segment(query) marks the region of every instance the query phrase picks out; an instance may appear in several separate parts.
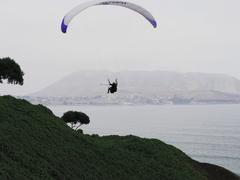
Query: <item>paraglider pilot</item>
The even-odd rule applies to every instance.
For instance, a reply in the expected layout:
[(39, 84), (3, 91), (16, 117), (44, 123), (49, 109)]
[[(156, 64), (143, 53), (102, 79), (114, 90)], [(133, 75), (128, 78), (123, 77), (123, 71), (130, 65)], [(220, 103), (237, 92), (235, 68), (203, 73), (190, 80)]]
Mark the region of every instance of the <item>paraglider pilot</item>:
[(118, 91), (117, 90), (118, 82), (116, 78), (115, 82), (111, 83), (110, 80), (108, 80), (109, 84), (108, 93), (112, 93), (112, 94)]

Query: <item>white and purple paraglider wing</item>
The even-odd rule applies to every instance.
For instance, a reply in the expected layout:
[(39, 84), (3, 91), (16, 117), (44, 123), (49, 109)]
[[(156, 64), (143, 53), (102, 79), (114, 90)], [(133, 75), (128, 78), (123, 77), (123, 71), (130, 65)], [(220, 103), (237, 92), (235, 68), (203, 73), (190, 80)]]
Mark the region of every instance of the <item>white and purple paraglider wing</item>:
[(93, 1), (87, 2), (80, 5), (76, 7), (67, 13), (62, 20), (61, 29), (63, 33), (66, 33), (69, 25), (72, 19), (77, 15), (86, 9), (93, 6), (102, 5), (111, 5), (124, 7), (132, 10), (140, 14), (148, 20), (152, 25), (155, 29), (157, 27), (157, 23), (155, 19), (151, 13), (142, 7), (133, 3), (128, 2), (124, 1), (111, 1), (95, 0)]

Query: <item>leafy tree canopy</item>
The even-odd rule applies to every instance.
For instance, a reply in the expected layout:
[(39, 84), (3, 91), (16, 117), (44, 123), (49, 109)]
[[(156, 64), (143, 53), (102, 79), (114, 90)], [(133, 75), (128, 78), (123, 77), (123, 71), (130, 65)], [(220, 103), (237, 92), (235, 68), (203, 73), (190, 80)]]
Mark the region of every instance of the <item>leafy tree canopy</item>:
[(62, 118), (66, 123), (70, 123), (72, 128), (76, 130), (81, 126), (81, 125), (86, 124), (86, 125), (90, 123), (90, 119), (89, 118), (85, 113), (74, 111), (69, 111), (65, 113), (64, 113), (62, 117)]
[(23, 85), (24, 80), (23, 77), (24, 74), (19, 65), (12, 59), (8, 57), (4, 58), (0, 58), (0, 83), (4, 82), (2, 80), (6, 79), (10, 84), (16, 84)]

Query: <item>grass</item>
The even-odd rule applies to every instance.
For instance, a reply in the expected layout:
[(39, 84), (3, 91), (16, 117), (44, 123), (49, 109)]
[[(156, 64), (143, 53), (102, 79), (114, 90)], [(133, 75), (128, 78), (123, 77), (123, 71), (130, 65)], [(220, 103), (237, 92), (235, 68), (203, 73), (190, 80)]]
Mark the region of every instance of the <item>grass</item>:
[(160, 179), (165, 180), (220, 180), (224, 178), (228, 180), (234, 180), (239, 178), (225, 169), (215, 166), (207, 164), (202, 164), (194, 161), (178, 149), (155, 139), (145, 139), (133, 136), (128, 136), (124, 137), (116, 136), (99, 137), (98, 135), (85, 135), (75, 131), (66, 126), (62, 119), (58, 118), (48, 109), (41, 105), (33, 105), (24, 100), (19, 100), (9, 96), (0, 97), (0, 179), (12, 179), (16, 180), (29, 179), (40, 180), (44, 179), (75, 180), (148, 180), (156, 180)]

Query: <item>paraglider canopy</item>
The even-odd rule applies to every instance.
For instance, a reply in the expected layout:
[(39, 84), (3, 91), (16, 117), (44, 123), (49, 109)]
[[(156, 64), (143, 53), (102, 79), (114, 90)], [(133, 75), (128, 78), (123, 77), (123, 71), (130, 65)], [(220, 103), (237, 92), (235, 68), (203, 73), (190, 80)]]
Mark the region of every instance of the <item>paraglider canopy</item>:
[(74, 8), (65, 15), (62, 21), (61, 28), (62, 32), (65, 33), (67, 32), (68, 26), (73, 18), (80, 13), (86, 9), (93, 6), (102, 5), (111, 5), (124, 7), (134, 11), (140, 14), (146, 18), (152, 25), (155, 29), (157, 27), (157, 23), (155, 19), (150, 12), (145, 9), (142, 7), (136, 4), (124, 1), (120, 1), (114, 0), (110, 1), (102, 0), (94, 0), (89, 2), (83, 3)]

